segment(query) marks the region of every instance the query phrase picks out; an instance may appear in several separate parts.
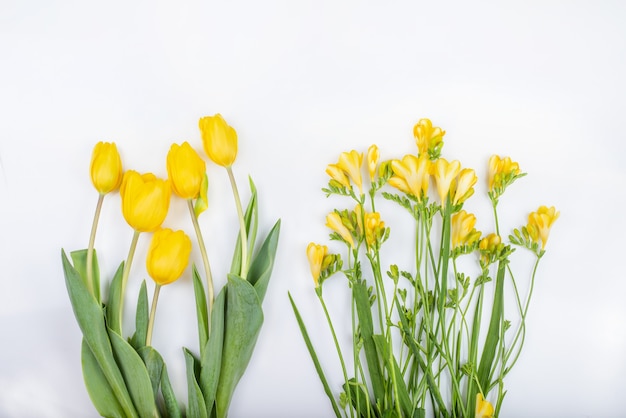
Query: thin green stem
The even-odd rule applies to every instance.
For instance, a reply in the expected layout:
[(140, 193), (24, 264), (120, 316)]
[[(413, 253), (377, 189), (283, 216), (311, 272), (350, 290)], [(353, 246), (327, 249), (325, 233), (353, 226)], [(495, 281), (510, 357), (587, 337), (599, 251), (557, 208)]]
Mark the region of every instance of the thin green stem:
[(499, 236), (500, 234), (499, 223), (497, 211), (497, 200), (492, 200), (492, 204), (494, 215), (495, 226), (496, 230), (496, 234)]
[[(214, 301), (214, 292), (213, 281), (208, 256), (204, 241), (195, 211), (194, 211), (192, 199), (188, 199), (187, 201), (190, 214), (197, 238), (199, 248), (202, 256), (205, 272), (207, 284), (209, 318), (210, 318)], [(208, 332), (210, 336), (211, 321), (209, 319), (208, 324)]]
[(150, 346), (151, 344), (154, 323), (156, 311), (161, 285), (156, 284), (152, 301), (151, 306), (147, 331), (146, 340), (146, 346)]
[(233, 172), (231, 166), (226, 167), (234, 197), (240, 225), (240, 230), (241, 252), (242, 256), (241, 267), (241, 277), (246, 279), (248, 270), (248, 249), (246, 225), (240, 197)]
[(141, 233), (140, 231), (134, 230), (134, 232), (126, 262), (125, 263), (122, 278), (121, 292), (120, 297), (118, 315), (119, 322), (119, 329), (121, 333), (122, 327), (122, 322), (124, 302), (124, 296), (132, 262), (136, 248), (139, 237)]
[(87, 256), (87, 286), (90, 293), (95, 296), (96, 294), (94, 290), (93, 275), (93, 256), (97, 227), (105, 194), (99, 194), (99, 196), (96, 208), (92, 225), (88, 247)]

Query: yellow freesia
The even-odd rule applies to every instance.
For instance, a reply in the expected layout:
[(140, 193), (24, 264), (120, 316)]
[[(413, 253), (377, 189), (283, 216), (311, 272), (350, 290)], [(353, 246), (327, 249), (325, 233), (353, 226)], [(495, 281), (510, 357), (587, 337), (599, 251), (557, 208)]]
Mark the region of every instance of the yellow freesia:
[(201, 194), (202, 186), (206, 173), (206, 166), (204, 161), (190, 145), (188, 142), (184, 142), (180, 145), (176, 144), (172, 144), (167, 156), (167, 169), (168, 175), (173, 191), (179, 196), (184, 199), (195, 199)]
[(452, 186), (451, 195), (453, 196), (452, 201), (453, 205), (460, 204), (464, 202), (473, 195), (474, 191), (473, 187), (477, 181), (477, 177), (473, 169), (466, 168), (460, 171), (457, 179), (453, 182)]
[(437, 158), (443, 145), (443, 136), (445, 135), (445, 131), (438, 127), (433, 127), (432, 123), (428, 118), (423, 118), (418, 121), (413, 130), (419, 156), (427, 155), (431, 158)]
[(385, 228), (385, 223), (381, 220), (380, 215), (377, 211), (372, 213), (365, 213), (364, 221), (366, 242), (370, 248), (376, 247), (380, 240), (384, 234)]
[(98, 142), (93, 149), (90, 167), (90, 173), (92, 182), (97, 191), (101, 194), (106, 194), (118, 189), (121, 184), (123, 176), (123, 171), (121, 159), (115, 143), (102, 142)]
[(236, 132), (224, 119), (219, 113), (218, 115), (202, 117), (199, 121), (199, 126), (205, 151), (211, 160), (217, 164), (224, 167), (230, 167), (234, 162), (236, 158), (238, 149), (237, 136)]
[(142, 232), (152, 232), (159, 228), (166, 216), (168, 211), (171, 193), (171, 189), (169, 181), (156, 178), (153, 173), (140, 174), (133, 170), (129, 170), (124, 175), (120, 191), (123, 215), (128, 224), (137, 231)]
[(437, 189), (442, 206), (445, 207), (447, 198), (452, 182), (457, 176), (460, 170), (460, 162), (456, 160), (449, 162), (443, 158), (439, 158), (434, 164), (433, 175), (436, 181)]
[(472, 245), (480, 236), (480, 232), (476, 231), (475, 227), (476, 219), (475, 215), (469, 214), (464, 210), (462, 210), (451, 216), (451, 243), (453, 249), (463, 245)]
[(339, 169), (343, 171), (352, 181), (352, 182), (358, 186), (360, 193), (362, 193), (362, 184), (361, 167), (363, 160), (363, 153), (358, 153), (355, 149), (349, 152), (345, 152), (341, 153), (338, 161), (336, 165)]
[(329, 164), (326, 169), (326, 173), (331, 177), (331, 179), (337, 182), (346, 188), (350, 188), (350, 182), (346, 174), (340, 167), (335, 164)]
[(181, 276), (188, 264), (191, 251), (191, 239), (181, 230), (175, 231), (168, 229), (159, 229), (153, 234), (146, 260), (146, 269), (151, 278), (159, 285), (167, 285), (177, 280)]
[(370, 181), (374, 181), (376, 175), (379, 158), (379, 150), (377, 145), (373, 144), (368, 148), (367, 157), (367, 164), (368, 172), (370, 177)]
[(310, 267), (310, 269), (316, 288), (319, 287), (320, 282), (320, 278), (322, 266), (324, 259), (328, 252), (327, 246), (323, 245), (316, 244), (312, 242), (308, 244), (306, 252)]
[(560, 213), (553, 207), (540, 206), (536, 212), (529, 213), (527, 229), (534, 242), (539, 243), (541, 240), (542, 250), (545, 249), (551, 227), (555, 220), (559, 217)]
[(499, 155), (492, 155), (489, 160), (488, 187), (489, 192), (499, 191), (499, 195), (503, 192), (503, 188), (516, 176), (522, 174), (518, 163), (512, 161), (510, 157), (501, 158)]
[(391, 165), (394, 174), (387, 183), (403, 192), (414, 196), (421, 201), (426, 195), (428, 191), (429, 180), (430, 162), (427, 155), (421, 155), (419, 158), (413, 155), (406, 155), (401, 160), (392, 160)]
[(492, 418), (494, 413), (494, 409), (491, 403), (484, 399), (483, 395), (481, 393), (477, 393), (476, 397), (476, 401), (475, 418)]
[(336, 212), (332, 212), (327, 215), (326, 220), (326, 226), (336, 232), (353, 248), (355, 247), (354, 241), (352, 235), (350, 231), (343, 223), (340, 215)]

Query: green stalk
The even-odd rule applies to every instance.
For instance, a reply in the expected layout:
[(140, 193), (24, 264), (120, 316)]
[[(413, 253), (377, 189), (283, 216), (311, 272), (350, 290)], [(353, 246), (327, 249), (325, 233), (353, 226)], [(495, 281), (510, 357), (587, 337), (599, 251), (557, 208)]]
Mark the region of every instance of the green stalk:
[(129, 275), (132, 262), (136, 248), (139, 237), (141, 233), (140, 231), (134, 230), (134, 232), (126, 262), (124, 268), (122, 278), (121, 290), (118, 310), (119, 314), (118, 318), (119, 322), (119, 329), (121, 333), (122, 327), (122, 322), (124, 302), (124, 298), (125, 290)]
[(240, 225), (240, 229), (241, 251), (242, 255), (241, 270), (240, 276), (245, 279), (247, 278), (248, 264), (248, 253), (247, 234), (244, 215), (240, 198), (234, 175), (231, 166), (226, 167), (234, 197)]
[(99, 194), (99, 196), (96, 208), (92, 225), (88, 247), (87, 256), (87, 286), (89, 293), (95, 296), (94, 286), (93, 281), (93, 253), (94, 249), (96, 232), (98, 223), (105, 194)]
[[(188, 199), (187, 201), (190, 214), (196, 235), (200, 251), (202, 256), (205, 272), (207, 284), (208, 302), (208, 319), (211, 318), (211, 314), (214, 301), (214, 292), (213, 281), (208, 256), (204, 241), (193, 206), (192, 199)], [(210, 335), (211, 320), (209, 319), (208, 324), (208, 334)]]
[(161, 285), (156, 284), (152, 301), (146, 337), (146, 346), (151, 346), (151, 342), (156, 311)]

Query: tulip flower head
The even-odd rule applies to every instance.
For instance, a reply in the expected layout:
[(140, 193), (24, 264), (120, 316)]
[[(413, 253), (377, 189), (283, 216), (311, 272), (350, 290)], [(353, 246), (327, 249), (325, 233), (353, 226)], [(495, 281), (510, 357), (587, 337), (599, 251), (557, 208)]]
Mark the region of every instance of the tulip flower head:
[(180, 145), (176, 144), (172, 144), (167, 156), (167, 170), (172, 189), (177, 195), (184, 199), (195, 199), (201, 195), (203, 183), (206, 175), (206, 166), (204, 161), (190, 145), (188, 142), (184, 142)]
[(164, 220), (168, 212), (171, 193), (170, 181), (159, 179), (151, 173), (141, 174), (133, 170), (128, 170), (124, 175), (120, 191), (123, 215), (128, 224), (137, 231), (142, 232), (152, 232), (159, 228)]
[(199, 126), (205, 151), (211, 160), (217, 164), (224, 167), (231, 167), (236, 158), (238, 148), (236, 131), (230, 126), (226, 122), (220, 114), (203, 117), (199, 120)]
[(387, 183), (403, 192), (414, 196), (419, 202), (427, 195), (429, 182), (430, 161), (427, 155), (421, 155), (419, 158), (413, 155), (406, 155), (401, 160), (392, 160), (391, 167), (393, 171), (393, 175)]
[(553, 207), (540, 206), (536, 212), (529, 214), (527, 229), (533, 241), (537, 243), (541, 242), (541, 247), (543, 251), (548, 239), (551, 227), (555, 220), (559, 217), (560, 213)]
[(94, 146), (90, 167), (90, 173), (92, 182), (97, 191), (101, 194), (106, 194), (118, 189), (122, 183), (123, 173), (122, 162), (115, 143), (99, 142)]
[(327, 246), (323, 245), (316, 244), (312, 242), (307, 246), (307, 250), (306, 250), (308, 261), (309, 261), (310, 269), (316, 288), (320, 286), (320, 278), (322, 266), (324, 259), (328, 252)]
[(432, 123), (429, 119), (423, 118), (415, 125), (413, 131), (417, 147), (418, 147), (418, 156), (426, 155), (433, 160), (439, 158), (443, 144), (443, 136), (445, 135), (445, 131), (438, 127), (433, 127)]
[(476, 397), (476, 401), (475, 418), (492, 418), (494, 413), (494, 409), (491, 403), (484, 399), (483, 395), (481, 393), (477, 393)]
[(146, 266), (149, 276), (159, 285), (167, 285), (177, 280), (181, 276), (188, 264), (191, 251), (191, 240), (182, 230), (174, 231), (170, 229), (159, 229), (153, 234), (146, 261)]
[(443, 158), (439, 158), (434, 164), (434, 177), (436, 181), (437, 189), (442, 206), (445, 207), (448, 195), (453, 181), (459, 173), (460, 169), (460, 162), (456, 160), (449, 162)]

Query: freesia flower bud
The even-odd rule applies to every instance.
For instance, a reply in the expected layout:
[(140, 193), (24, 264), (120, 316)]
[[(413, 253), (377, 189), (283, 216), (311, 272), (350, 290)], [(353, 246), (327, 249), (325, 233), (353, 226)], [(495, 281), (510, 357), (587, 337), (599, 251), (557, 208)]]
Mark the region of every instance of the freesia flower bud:
[(476, 218), (474, 214), (468, 214), (464, 209), (451, 216), (451, 243), (453, 249), (463, 245), (471, 245), (480, 237), (480, 233), (477, 232), (475, 228)]
[(379, 148), (374, 144), (368, 148), (367, 157), (367, 165), (370, 179), (373, 183), (377, 171), (377, 167), (379, 158)]
[(350, 231), (343, 223), (340, 215), (336, 212), (332, 212), (327, 215), (326, 220), (327, 221), (326, 226), (339, 234), (345, 242), (346, 241), (354, 249), (354, 241), (352, 235)]
[(477, 393), (476, 398), (475, 418), (493, 418), (494, 409), (491, 403), (484, 399), (483, 395), (481, 393)]
[(342, 186), (348, 188), (350, 187), (350, 183), (348, 178), (344, 171), (335, 164), (329, 164), (326, 169), (326, 173), (331, 177), (331, 180), (334, 180)]
[(443, 137), (446, 133), (441, 128), (432, 126), (432, 123), (429, 119), (423, 118), (415, 125), (413, 131), (418, 149), (418, 156), (427, 155), (430, 159), (435, 159), (439, 157), (443, 143)]
[(327, 246), (323, 245), (316, 244), (312, 242), (307, 245), (307, 257), (309, 261), (310, 269), (316, 288), (320, 286), (320, 277), (323, 263), (327, 254), (328, 250)]
[(123, 172), (121, 159), (115, 143), (99, 142), (95, 146), (92, 155), (90, 167), (90, 173), (92, 182), (97, 191), (101, 194), (106, 194), (118, 189), (122, 181)]
[(175, 232), (170, 229), (159, 229), (153, 234), (146, 261), (146, 266), (149, 276), (159, 285), (167, 285), (177, 280), (182, 274), (188, 264), (191, 251), (191, 239), (181, 230)]
[(230, 126), (226, 122), (220, 114), (203, 117), (199, 120), (199, 126), (205, 151), (211, 160), (217, 164), (224, 167), (230, 167), (235, 161), (237, 154), (237, 132)]
[(345, 152), (341, 153), (338, 161), (336, 165), (339, 169), (343, 171), (358, 187), (362, 194), (362, 184), (361, 167), (363, 159), (363, 153), (358, 153), (355, 149), (349, 152)]
[(559, 217), (560, 213), (553, 207), (540, 206), (536, 212), (529, 214), (527, 228), (532, 239), (537, 243), (541, 242), (542, 250), (544, 249), (548, 239), (551, 227), (555, 220)]
[(169, 181), (159, 179), (151, 173), (147, 173), (142, 175), (133, 170), (129, 170), (124, 175), (120, 191), (122, 203), (122, 212), (125, 219), (129, 225), (137, 231), (142, 232), (152, 232), (159, 228), (166, 216), (168, 211), (171, 193), (171, 189)]
[(206, 173), (206, 166), (204, 161), (190, 145), (187, 141), (180, 145), (176, 144), (172, 144), (167, 156), (167, 169), (168, 175), (173, 191), (179, 196), (184, 199), (192, 199), (196, 198), (200, 195), (203, 183)]

